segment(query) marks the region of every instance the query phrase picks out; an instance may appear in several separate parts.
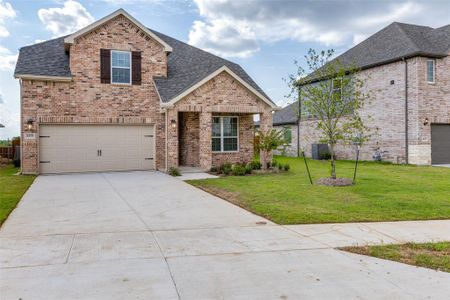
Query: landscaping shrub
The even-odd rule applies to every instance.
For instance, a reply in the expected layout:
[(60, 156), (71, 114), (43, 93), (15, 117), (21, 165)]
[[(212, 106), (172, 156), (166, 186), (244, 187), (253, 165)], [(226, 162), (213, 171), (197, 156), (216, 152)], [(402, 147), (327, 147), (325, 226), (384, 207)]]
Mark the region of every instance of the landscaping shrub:
[(278, 164), (279, 164), (276, 160), (272, 160), (271, 165), (272, 168), (277, 168)]
[[(327, 151), (324, 152), (320, 154), (320, 157), (319, 155), (320, 160), (330, 160), (331, 158), (331, 152)], [(334, 155), (334, 159), (336, 160), (336, 155)]]
[(247, 164), (245, 167), (245, 173), (247, 174), (251, 174), (253, 170), (253, 169), (250, 164)]
[(238, 164), (234, 165), (233, 164), (232, 170), (232, 174), (235, 176), (242, 176), (246, 175), (246, 170), (245, 166)]
[(290, 167), (291, 166), (287, 163), (283, 165), (284, 172), (285, 171), (289, 171)]
[(219, 171), (218, 167), (214, 166), (213, 165), (210, 169), (210, 172), (213, 173), (218, 173)]
[(250, 167), (254, 170), (258, 170), (261, 169), (261, 163), (258, 161), (252, 161), (249, 163)]
[(230, 175), (232, 172), (232, 164), (230, 163), (225, 163), (221, 165), (219, 169), (220, 169), (220, 173), (226, 175)]
[(181, 174), (178, 168), (174, 167), (170, 167), (169, 170), (168, 174), (172, 176), (181, 176)]

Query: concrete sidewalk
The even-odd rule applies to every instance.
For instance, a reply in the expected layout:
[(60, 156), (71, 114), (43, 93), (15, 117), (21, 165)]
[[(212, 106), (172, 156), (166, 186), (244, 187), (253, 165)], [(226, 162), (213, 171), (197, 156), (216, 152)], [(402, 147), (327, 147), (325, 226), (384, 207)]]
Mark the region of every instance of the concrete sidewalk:
[(408, 242), (427, 242), (450, 241), (450, 220), (431, 220), (429, 221), (413, 221), (391, 222), (354, 223), (332, 224), (295, 225), (283, 226), (283, 227), (319, 242), (329, 247), (335, 247), (390, 244), (400, 244)]
[(450, 293), (450, 274), (335, 250), (335, 246), (423, 241), (450, 240), (450, 221), (306, 225), (280, 226), (189, 185), (182, 181), (158, 172), (124, 172), (120, 173), (79, 174), (38, 177), (0, 231), (0, 299), (260, 299), (445, 299)]

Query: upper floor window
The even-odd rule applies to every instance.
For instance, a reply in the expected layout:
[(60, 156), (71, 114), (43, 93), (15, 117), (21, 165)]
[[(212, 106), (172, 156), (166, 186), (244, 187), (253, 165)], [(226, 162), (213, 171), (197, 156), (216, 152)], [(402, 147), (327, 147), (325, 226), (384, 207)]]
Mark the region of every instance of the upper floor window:
[(212, 152), (238, 152), (238, 117), (231, 116), (233, 117), (213, 117), (212, 128)]
[(435, 83), (435, 60), (433, 59), (428, 59), (427, 62), (427, 82), (430, 83)]
[(131, 52), (125, 51), (121, 51), (111, 50), (111, 83), (126, 84), (131, 84)]

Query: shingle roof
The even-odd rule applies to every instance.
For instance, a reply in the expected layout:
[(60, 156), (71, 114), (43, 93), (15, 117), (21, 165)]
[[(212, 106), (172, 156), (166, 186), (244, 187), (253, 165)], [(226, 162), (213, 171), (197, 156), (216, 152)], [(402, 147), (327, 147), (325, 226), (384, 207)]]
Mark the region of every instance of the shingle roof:
[(162, 101), (166, 102), (185, 91), (221, 67), (225, 65), (252, 87), (268, 99), (270, 99), (264, 92), (239, 65), (192, 46), (158, 32), (152, 31), (173, 48), (173, 52), (168, 55), (168, 74), (167, 78), (155, 78), (155, 82)]
[(297, 101), (276, 112), (273, 115), (273, 125), (278, 125), (293, 124), (297, 123), (298, 117), (298, 101)]
[[(442, 57), (449, 55), (450, 49), (450, 25), (445, 26), (435, 29), (430, 27), (394, 22), (342, 54), (336, 58), (344, 65), (349, 66), (355, 65), (361, 69), (365, 69), (384, 64), (415, 56)], [(307, 79), (316, 80), (313, 73), (306, 77)]]
[(66, 52), (64, 46), (64, 37), (61, 37), (54, 39), (28, 46), (22, 47), (20, 50), (15, 70), (15, 76), (22, 74), (23, 75), (59, 76), (63, 77), (67, 77), (71, 76), (69, 58), (69, 56)]
[(443, 57), (448, 55), (450, 50), (450, 25), (436, 29), (429, 27), (394, 22), (344, 53), (337, 58), (344, 64), (349, 64), (354, 63), (361, 68), (366, 68), (372, 66), (377, 65), (407, 57), (422, 55), (437, 57)]
[[(168, 57), (168, 78), (155, 78), (155, 83), (162, 101), (167, 102), (188, 89), (215, 71), (224, 66), (228, 67), (248, 84), (265, 97), (270, 100), (270, 99), (264, 92), (239, 65), (187, 44), (166, 35), (152, 30), (156, 35), (173, 48), (173, 50)], [(59, 76), (66, 77), (71, 76), (70, 68), (69, 57), (65, 50), (64, 37), (59, 38), (28, 46), (22, 48), (21, 47), (14, 75), (24, 75)]]

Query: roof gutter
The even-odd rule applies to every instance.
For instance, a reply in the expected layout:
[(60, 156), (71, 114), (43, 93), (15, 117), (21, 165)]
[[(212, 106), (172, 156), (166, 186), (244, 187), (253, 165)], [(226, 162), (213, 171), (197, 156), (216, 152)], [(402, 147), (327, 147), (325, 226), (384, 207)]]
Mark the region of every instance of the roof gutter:
[(18, 79), (27, 80), (34, 80), (45, 81), (64, 82), (71, 82), (73, 78), (72, 77), (58, 76), (35, 75), (29, 74), (16, 74), (15, 73), (14, 78)]

